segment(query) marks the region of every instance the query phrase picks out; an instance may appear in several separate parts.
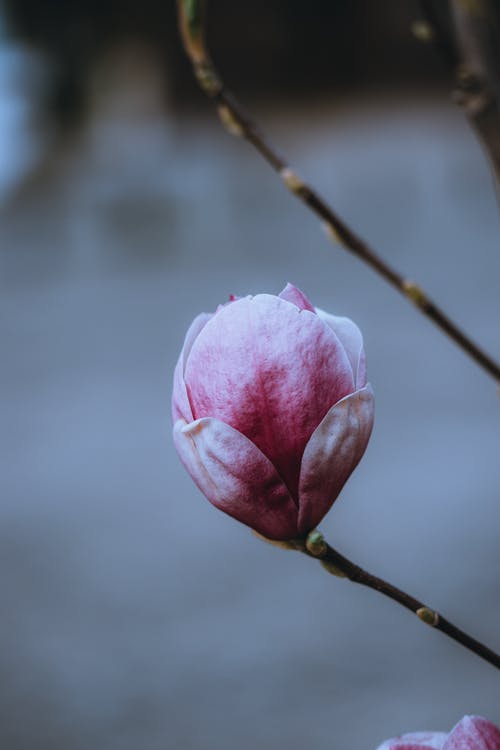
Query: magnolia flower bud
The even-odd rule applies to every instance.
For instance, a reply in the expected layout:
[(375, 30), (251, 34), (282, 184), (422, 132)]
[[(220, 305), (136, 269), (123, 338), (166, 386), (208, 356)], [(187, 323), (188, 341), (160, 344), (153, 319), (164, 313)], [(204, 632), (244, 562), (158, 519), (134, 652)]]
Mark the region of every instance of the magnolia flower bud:
[(289, 284), (278, 296), (263, 294), (238, 299), (219, 307), (214, 314), (201, 314), (190, 325), (175, 372), (172, 404), (175, 446), (184, 465), (202, 492), (217, 507), (270, 539), (287, 540), (304, 536), (317, 525), (329, 509), (364, 453), (373, 425), (373, 393), (366, 381), (365, 358), (361, 333), (350, 319), (330, 315), (314, 308), (301, 291)]
[(478, 716), (464, 716), (452, 730), (449, 734), (438, 732), (420, 732), (406, 734), (394, 739), (388, 740), (378, 747), (376, 750), (500, 750), (500, 730), (488, 720)]

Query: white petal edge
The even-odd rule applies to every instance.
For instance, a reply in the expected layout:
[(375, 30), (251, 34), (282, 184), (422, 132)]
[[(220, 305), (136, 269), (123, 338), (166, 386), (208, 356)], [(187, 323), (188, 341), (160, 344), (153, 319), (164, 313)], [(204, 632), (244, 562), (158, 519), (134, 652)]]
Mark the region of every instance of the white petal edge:
[(204, 418), (188, 423), (181, 419), (174, 426), (174, 443), (182, 462), (200, 490), (214, 506), (271, 539), (291, 539), (297, 537), (297, 509), (286, 487), (268, 458), (245, 436), (222, 421), (212, 418)]
[(319, 308), (315, 308), (317, 314), (335, 333), (343, 345), (350, 362), (352, 368), (354, 381), (356, 390), (366, 386), (366, 366), (363, 339), (360, 329), (350, 318), (332, 315)]
[(329, 510), (350, 475), (360, 460), (366, 448), (373, 427), (374, 411), (374, 398), (370, 384), (337, 402), (329, 411), (313, 433), (307, 444), (302, 458), (299, 485), (299, 533), (304, 534), (314, 528)]
[(444, 744), (448, 735), (442, 732), (418, 732), (414, 733), (408, 733), (396, 738), (389, 739), (378, 746), (376, 750), (397, 750), (398, 747), (406, 747), (411, 746), (422, 747), (423, 750), (443, 750)]
[(184, 340), (183, 347), (175, 368), (172, 399), (172, 417), (174, 423), (181, 418), (188, 422), (193, 421), (193, 415), (184, 380), (184, 373), (187, 360), (194, 342), (199, 334), (206, 324), (213, 316), (213, 314), (205, 313), (201, 313), (192, 322), (187, 332)]

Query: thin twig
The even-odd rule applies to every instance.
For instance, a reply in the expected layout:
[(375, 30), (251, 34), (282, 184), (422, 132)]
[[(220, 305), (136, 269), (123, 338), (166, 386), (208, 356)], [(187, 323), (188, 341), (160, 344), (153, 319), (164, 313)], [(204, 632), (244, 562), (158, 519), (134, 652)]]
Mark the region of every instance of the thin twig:
[(448, 0), (449, 26), (445, 25), (437, 12), (435, 0), (421, 0), (420, 4), (423, 14), (432, 30), (432, 38), (455, 79), (454, 100), (463, 108), (471, 126), (475, 131), (485, 150), (491, 165), (499, 199), (500, 197), (500, 79), (499, 75), (500, 23), (500, 12), (491, 0)]
[(500, 655), (490, 649), (458, 628), (433, 609), (427, 607), (424, 603), (413, 597), (384, 580), (369, 573), (352, 562), (328, 544), (319, 531), (314, 530), (304, 539), (293, 540), (289, 542), (276, 542), (266, 539), (269, 543), (283, 548), (301, 551), (309, 556), (319, 560), (327, 571), (336, 576), (343, 577), (379, 592), (400, 604), (415, 614), (421, 621), (442, 632), (495, 667), (500, 669)]
[(463, 107), (470, 123), (475, 129), (489, 156), (496, 182), (497, 190), (500, 190), (500, 88), (497, 67), (498, 60), (497, 56), (500, 42), (500, 30), (492, 3), (488, 0), (477, 0), (466, 2), (462, 0), (451, 0), (455, 31), (463, 62), (459, 68), (459, 94), (458, 101)]
[(455, 39), (451, 30), (445, 23), (436, 6), (436, 0), (420, 0), (420, 8), (427, 25), (427, 33), (423, 34), (416, 34), (417, 38), (425, 42), (432, 42), (440, 54), (444, 62), (451, 71), (455, 72), (459, 64), (460, 59)]
[(427, 295), (416, 283), (404, 277), (374, 252), (372, 248), (352, 230), (316, 192), (297, 175), (269, 144), (256, 126), (242, 111), (235, 99), (222, 82), (210, 58), (204, 39), (204, 24), (203, 20), (204, 0), (178, 0), (179, 25), (185, 49), (192, 63), (195, 75), (202, 89), (215, 104), (223, 124), (232, 134), (241, 136), (248, 140), (280, 176), (287, 188), (321, 219), (329, 236), (368, 265), (409, 300), (498, 382), (500, 382), (500, 365), (471, 340)]

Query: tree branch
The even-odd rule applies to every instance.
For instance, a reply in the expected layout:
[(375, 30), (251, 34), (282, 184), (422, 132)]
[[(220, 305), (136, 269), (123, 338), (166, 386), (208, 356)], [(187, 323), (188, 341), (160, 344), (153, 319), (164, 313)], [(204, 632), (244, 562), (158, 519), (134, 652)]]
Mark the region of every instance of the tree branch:
[(490, 649), (458, 628), (434, 610), (428, 607), (422, 602), (384, 580), (373, 575), (352, 562), (328, 544), (319, 531), (314, 530), (304, 539), (293, 540), (289, 542), (275, 542), (257, 534), (258, 537), (278, 547), (300, 551), (313, 558), (317, 559), (328, 572), (339, 577), (343, 577), (379, 592), (413, 612), (421, 621), (442, 632), (495, 667), (500, 669), (500, 655)]
[(494, 8), (490, 0), (451, 0), (452, 14), (456, 36), (462, 59), (458, 72), (459, 90), (458, 102), (463, 106), (470, 123), (475, 129), (489, 156), (495, 177), (497, 190), (500, 190), (500, 90), (497, 66), (498, 60), (496, 56), (500, 42), (500, 31)]
[(455, 77), (455, 86), (454, 99), (463, 108), (471, 126), (476, 132), (490, 161), (498, 194), (500, 199), (500, 79), (499, 75), (500, 61), (500, 12), (497, 4), (489, 0), (449, 0), (448, 7), (451, 22), (449, 30), (438, 15), (434, 0), (421, 0), (420, 4), (424, 15), (432, 30), (436, 46)]
[(205, 5), (204, 0), (177, 0), (180, 30), (185, 49), (191, 61), (195, 75), (202, 89), (216, 106), (220, 119), (228, 131), (249, 141), (280, 176), (286, 187), (314, 213), (321, 219), (329, 237), (368, 265), (409, 300), (444, 332), (465, 352), (498, 382), (500, 382), (500, 366), (457, 326), (427, 295), (417, 284), (401, 275), (386, 262), (336, 214), (328, 204), (288, 166), (287, 162), (269, 145), (255, 124), (246, 116), (233, 96), (225, 87), (212, 62), (205, 43), (203, 14)]

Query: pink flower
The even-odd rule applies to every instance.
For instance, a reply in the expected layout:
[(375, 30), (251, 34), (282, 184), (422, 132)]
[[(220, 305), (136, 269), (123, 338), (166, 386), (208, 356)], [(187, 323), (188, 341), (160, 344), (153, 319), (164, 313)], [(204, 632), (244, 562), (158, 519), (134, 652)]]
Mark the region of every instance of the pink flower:
[(175, 372), (172, 404), (175, 446), (184, 465), (200, 489), (215, 506), (269, 538), (284, 541), (305, 535), (318, 524), (329, 509), (364, 453), (373, 425), (373, 393), (366, 381), (365, 358), (361, 333), (353, 321), (316, 310), (301, 291), (289, 284), (278, 296), (263, 294), (241, 298), (219, 307), (214, 314), (201, 314), (190, 325)]
[(388, 740), (383, 743), (376, 750), (443, 750), (444, 744), (448, 734), (441, 732), (418, 732), (405, 734), (399, 737)]
[(437, 750), (500, 750), (500, 729), (486, 719), (478, 716), (464, 716), (449, 734), (438, 732), (422, 732), (406, 734), (398, 738), (388, 740), (378, 747), (377, 750)]
[(478, 716), (465, 716), (453, 729), (447, 739), (442, 750), (500, 750), (500, 729), (486, 719)]

